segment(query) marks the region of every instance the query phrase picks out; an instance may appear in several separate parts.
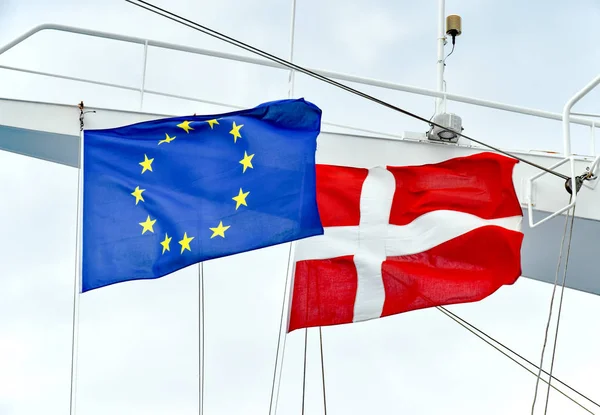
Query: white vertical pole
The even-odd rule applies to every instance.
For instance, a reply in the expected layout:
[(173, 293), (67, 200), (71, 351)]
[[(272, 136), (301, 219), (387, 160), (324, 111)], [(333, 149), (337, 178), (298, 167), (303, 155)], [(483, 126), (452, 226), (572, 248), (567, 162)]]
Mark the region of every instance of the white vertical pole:
[(144, 46), (143, 67), (142, 77), (142, 81), (140, 89), (140, 111), (142, 110), (143, 106), (144, 91), (145, 87), (145, 82), (147, 63), (148, 40), (145, 40)]
[(81, 290), (82, 258), (82, 224), (83, 180), (83, 169), (84, 165), (83, 152), (84, 141), (83, 122), (83, 106), (80, 107), (81, 113), (80, 118), (81, 128), (80, 126), (79, 156), (78, 187), (76, 235), (76, 254), (74, 276), (72, 327), (71, 367), (70, 390), (70, 406), (69, 415), (75, 415), (76, 409), (77, 364), (78, 350), (79, 309), (79, 303)]
[(591, 146), (590, 144), (591, 155), (594, 157), (596, 157), (595, 138), (595, 130), (596, 126), (595, 125), (595, 121), (592, 121), (591, 130)]
[[(285, 282), (277, 347), (270, 404), (269, 409), (269, 415), (276, 414), (277, 410), (283, 362), (289, 317), (289, 307), (291, 296), (292, 279), (294, 270), (294, 264), (295, 242), (293, 241), (289, 245), (288, 263)], [(293, 63), (295, 31), (296, 0), (292, 0), (292, 6), (290, 30), (290, 51), (289, 60)], [(295, 70), (290, 70), (288, 89), (288, 98), (292, 98), (294, 93), (294, 80)]]
[[(572, 97), (568, 101), (563, 108), (562, 118), (563, 126), (563, 135), (564, 157), (571, 157), (570, 126), (570, 115), (572, 107), (583, 97), (595, 87), (600, 84), (600, 75), (599, 75), (589, 83), (581, 90)], [(576, 193), (574, 192), (574, 198)]]
[(276, 359), (274, 372), (270, 406), (269, 411), (269, 415), (276, 414), (277, 410), (279, 393), (287, 335), (287, 331), (289, 324), (289, 316), (293, 285), (294, 267), (295, 263), (294, 259), (296, 243), (291, 241), (290, 245), (283, 300), (281, 314), (280, 327), (276, 355)]
[[(296, 0), (292, 0), (292, 14), (291, 18), (290, 41), (290, 54), (289, 61), (293, 64), (294, 47), (295, 31), (295, 24), (296, 4)], [(295, 72), (292, 68), (289, 75), (288, 90), (288, 97), (292, 98), (294, 94), (294, 84)]]
[(204, 289), (203, 268), (203, 264), (201, 261), (198, 266), (199, 275), (198, 282), (198, 298), (199, 334), (198, 338), (199, 354), (198, 356), (199, 360), (199, 415), (203, 415), (204, 397), (204, 325)]
[[(269, 415), (276, 414), (277, 410), (278, 401), (283, 362), (289, 317), (289, 307), (291, 296), (292, 279), (294, 270), (294, 264), (295, 242), (291, 241), (289, 249), (288, 260), (282, 305), (275, 364), (273, 376)], [(290, 33), (290, 62), (293, 62), (295, 30), (296, 0), (292, 0), (291, 26)], [(288, 89), (288, 98), (292, 98), (294, 91), (294, 70), (290, 70)]]
[[(437, 90), (441, 92), (444, 91), (444, 48), (446, 39), (445, 34), (445, 0), (438, 0), (438, 27), (437, 50)], [(438, 97), (436, 100), (436, 115), (441, 109), (441, 104), (443, 99)]]

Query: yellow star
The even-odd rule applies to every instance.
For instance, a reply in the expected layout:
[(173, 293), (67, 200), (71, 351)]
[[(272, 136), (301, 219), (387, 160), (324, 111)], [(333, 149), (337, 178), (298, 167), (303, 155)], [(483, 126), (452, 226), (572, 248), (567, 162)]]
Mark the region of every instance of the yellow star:
[(213, 233), (211, 237), (211, 239), (216, 236), (220, 236), (224, 238), (225, 238), (225, 231), (231, 227), (229, 226), (223, 226), (222, 222), (221, 220), (217, 228), (208, 228), (213, 231)]
[(239, 163), (243, 165), (243, 172), (244, 174), (246, 170), (249, 166), (249, 168), (253, 168), (251, 161), (254, 156), (254, 154), (248, 155), (247, 154), (245, 150), (244, 157)]
[(172, 238), (167, 236), (169, 235), (165, 233), (165, 240), (159, 243), (163, 246), (163, 249), (162, 254), (166, 253), (164, 252), (166, 251), (170, 251), (170, 249), (169, 245)]
[(176, 137), (177, 136), (171, 137), (170, 138), (168, 134), (164, 134), (166, 135), (166, 139), (164, 140), (159, 141), (158, 145), (162, 144), (163, 143), (169, 143), (173, 141)]
[(149, 159), (148, 159), (146, 154), (144, 155), (145, 159), (144, 161), (139, 163), (142, 167), (143, 166), (142, 174), (147, 170), (152, 171), (152, 169), (151, 165), (154, 159), (155, 158)]
[(184, 121), (176, 126), (180, 127), (186, 131), (186, 133), (189, 133), (189, 130), (193, 130), (193, 129), (190, 125), (191, 122), (189, 121)]
[(181, 250), (181, 254), (183, 253), (185, 249), (189, 250), (191, 253), (191, 249), (189, 243), (195, 238), (193, 237), (188, 237), (186, 232), (185, 234), (184, 232), (184, 236), (183, 239), (178, 243), (182, 246)]
[(207, 121), (211, 129), (213, 129), (213, 127), (216, 123), (217, 126), (219, 124), (217, 120), (216, 119), (212, 119)]
[(232, 134), (234, 138), (234, 144), (237, 140), (237, 138), (241, 138), (241, 136), (239, 130), (244, 126), (242, 125), (237, 126), (235, 122), (233, 122), (233, 127), (231, 131), (230, 130), (230, 134)]
[(145, 189), (140, 189), (137, 185), (133, 193), (131, 193), (136, 199), (136, 206), (140, 200), (144, 202), (144, 200), (141, 193), (145, 191)]
[(240, 187), (239, 194), (231, 199), (237, 202), (236, 205), (236, 210), (238, 209), (240, 205), (242, 205), (247, 206), (246, 202), (246, 198), (250, 192), (243, 193), (242, 189)]
[(147, 231), (154, 232), (153, 230), (153, 226), (156, 221), (156, 219), (151, 221), (150, 216), (148, 216), (145, 222), (139, 223), (143, 228), (142, 233), (143, 234)]

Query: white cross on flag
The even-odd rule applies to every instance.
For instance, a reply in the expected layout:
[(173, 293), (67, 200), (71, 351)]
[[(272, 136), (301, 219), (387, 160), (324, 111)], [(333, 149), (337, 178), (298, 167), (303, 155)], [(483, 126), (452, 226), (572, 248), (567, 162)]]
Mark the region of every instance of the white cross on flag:
[(317, 202), (325, 234), (297, 241), (293, 289), (288, 332), (300, 328), (357, 322), (433, 306), (478, 301), (493, 293), (503, 285), (513, 284), (521, 274), (520, 252), (523, 235), (521, 231), (522, 211), (513, 185), (512, 172), (517, 160), (493, 153), (483, 152), (471, 156), (454, 158), (435, 164), (412, 166), (361, 168), (325, 165), (317, 165)]

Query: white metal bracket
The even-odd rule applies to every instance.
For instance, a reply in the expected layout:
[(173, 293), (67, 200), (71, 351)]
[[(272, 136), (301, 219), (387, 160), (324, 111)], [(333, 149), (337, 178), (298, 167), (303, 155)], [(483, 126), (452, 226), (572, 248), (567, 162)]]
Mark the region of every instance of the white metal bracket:
[(592, 178), (592, 179), (583, 182), (583, 186), (584, 186), (592, 190), (594, 190), (595, 189), (597, 185), (599, 180), (597, 175), (600, 161), (600, 156), (597, 156), (589, 167), (588, 170), (590, 174), (591, 172)]
[[(577, 191), (573, 192), (571, 202), (566, 206), (535, 223), (533, 221), (533, 207), (534, 203), (532, 195), (533, 195), (533, 182), (549, 172), (546, 171), (541, 171), (541, 172), (533, 176), (528, 179), (527, 194), (531, 196), (527, 198), (527, 202), (529, 221), (529, 226), (533, 228), (572, 208), (575, 204), (577, 196)], [(553, 171), (558, 167), (570, 161), (571, 185), (571, 189), (576, 189), (575, 160), (574, 155), (561, 160), (548, 168), (549, 170)]]
[[(574, 206), (576, 202), (578, 189), (577, 184), (577, 178), (575, 172), (575, 162), (574, 157), (571, 151), (570, 124), (571, 109), (580, 99), (588, 93), (600, 83), (600, 75), (599, 75), (568, 100), (563, 109), (562, 119), (563, 133), (564, 159), (550, 167), (549, 170), (553, 170), (569, 161), (570, 165), (571, 195), (572, 194), (571, 202), (566, 206), (535, 223), (533, 222), (532, 209), (532, 197), (527, 202), (529, 217), (529, 226), (533, 228), (566, 211)], [(548, 173), (545, 171), (541, 172), (529, 178), (529, 194), (532, 194), (533, 188), (533, 181)], [(599, 159), (597, 156), (588, 169), (589, 173), (594, 174), (598, 167)], [(592, 135), (595, 124), (592, 122)], [(591, 188), (596, 187), (592, 184)], [(594, 140), (593, 134), (591, 139)]]

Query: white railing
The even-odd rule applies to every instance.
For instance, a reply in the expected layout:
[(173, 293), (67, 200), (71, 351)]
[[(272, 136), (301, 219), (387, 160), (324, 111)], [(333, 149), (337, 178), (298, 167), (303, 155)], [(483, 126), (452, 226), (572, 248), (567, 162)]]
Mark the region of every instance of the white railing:
[[(149, 89), (145, 89), (148, 47), (153, 47), (257, 65), (267, 67), (289, 70), (288, 68), (276, 62), (264, 59), (148, 39), (56, 24), (43, 24), (33, 28), (0, 48), (0, 56), (32, 36), (44, 30), (52, 30), (142, 45), (144, 49), (142, 65), (142, 74), (139, 88), (125, 85), (20, 68), (0, 64), (0, 69), (11, 70), (26, 73), (98, 85), (132, 91), (140, 91), (140, 109), (143, 104), (144, 95), (149, 94), (233, 108), (241, 108), (241, 106)], [(596, 156), (595, 139), (595, 130), (598, 124), (593, 119), (571, 115), (571, 107), (600, 82), (600, 77), (598, 77), (575, 95), (565, 106), (562, 114), (506, 104), (455, 94), (400, 84), (313, 68), (306, 68), (329, 78), (424, 96), (429, 96), (437, 99), (448, 100), (546, 119), (563, 121), (563, 159), (550, 168), (554, 169), (570, 161), (570, 177), (575, 182), (575, 173), (574, 168), (575, 157), (571, 152), (570, 123), (589, 126), (591, 130), (589, 147), (594, 157)], [(570, 204), (535, 224), (530, 213), (530, 226), (535, 227), (570, 208), (574, 205), (577, 197), (575, 192)], [(378, 132), (337, 124), (322, 122), (332, 126), (379, 134), (387, 137), (400, 138), (398, 135)], [(548, 172), (542, 172), (529, 179), (528, 188), (531, 195), (534, 181)], [(598, 166), (598, 158), (589, 167), (594, 173)], [(528, 207), (531, 213), (532, 198), (528, 198)], [(585, 183), (586, 187), (594, 188), (596, 183)]]
[[(95, 81), (83, 78), (70, 77), (49, 73), (7, 66), (0, 66), (1, 69), (11, 70), (83, 82), (135, 91), (140, 91), (141, 97), (145, 93), (149, 93), (168, 97), (192, 100), (198, 100), (194, 98), (145, 89), (145, 84), (146, 63), (148, 46), (224, 59), (269, 67), (290, 70), (279, 63), (264, 59), (181, 45), (165, 42), (62, 25), (56, 24), (42, 24), (32, 29), (0, 48), (0, 56), (30, 37), (39, 32), (46, 30), (53, 30), (138, 44), (144, 46), (142, 79), (139, 88), (112, 83)], [(306, 68), (321, 75), (339, 80), (415, 94), (439, 98), (521, 114), (548, 119), (562, 121), (563, 116), (557, 113), (474, 98), (461, 95), (400, 84), (313, 68)], [(571, 117), (571, 122), (592, 127), (595, 123), (588, 118), (578, 117)]]
[[(557, 211), (535, 223), (534, 224), (532, 210), (532, 198), (528, 199), (527, 203), (529, 215), (529, 224), (531, 228), (535, 227), (568, 210), (575, 206), (577, 198), (578, 187), (575, 170), (575, 159), (572, 153), (571, 148), (570, 123), (571, 119), (571, 110), (573, 106), (598, 85), (600, 84), (600, 74), (568, 100), (563, 109), (562, 121), (563, 133), (563, 152), (565, 158), (552, 166), (549, 170), (553, 170), (557, 167), (567, 162), (570, 162), (571, 198), (570, 203)], [(528, 181), (529, 194), (532, 194), (533, 181), (548, 173), (543, 171), (533, 176)], [(589, 167), (589, 174), (595, 175), (598, 165), (600, 161), (600, 157), (596, 157)], [(596, 123), (592, 121), (591, 131), (592, 155), (596, 156), (595, 151), (595, 138), (594, 131)], [(594, 188), (595, 182), (590, 187)]]

